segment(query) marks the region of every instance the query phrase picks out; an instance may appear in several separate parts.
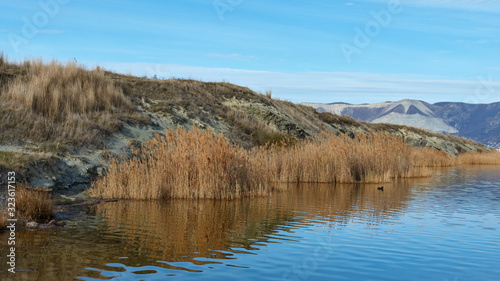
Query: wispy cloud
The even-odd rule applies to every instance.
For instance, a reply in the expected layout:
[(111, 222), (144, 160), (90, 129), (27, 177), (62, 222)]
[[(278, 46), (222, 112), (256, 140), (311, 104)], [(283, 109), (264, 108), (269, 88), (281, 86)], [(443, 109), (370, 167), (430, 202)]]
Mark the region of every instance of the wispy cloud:
[[(272, 88), (274, 96), (296, 102), (316, 102), (325, 103), (342, 101), (351, 103), (376, 102), (406, 99), (406, 98), (423, 100), (429, 102), (449, 101), (468, 102), (473, 101), (478, 89), (481, 85), (481, 80), (455, 80), (432, 76), (418, 75), (382, 74), (342, 72), (307, 72), (293, 73), (262, 71), (222, 68), (212, 68), (178, 65), (139, 63), (104, 63), (100, 66), (122, 73), (129, 73), (139, 76), (147, 75), (151, 76), (156, 75), (162, 78), (188, 78), (206, 81), (226, 81), (248, 87), (260, 93)], [(500, 80), (489, 81), (488, 87), (500, 91)], [(498, 101), (498, 93), (480, 101), (481, 102), (491, 102)]]
[[(50, 29), (42, 29), (40, 30), (36, 30), (31, 32), (37, 33), (52, 34), (57, 34), (66, 32), (64, 30)], [(22, 30), (8, 29), (0, 29), (0, 32), (5, 33), (20, 33), (24, 32)]]
[[(428, 7), (435, 8), (442, 8), (458, 10), (465, 10), (469, 11), (473, 10), (480, 11), (485, 11), (495, 13), (500, 13), (500, 2), (496, 0), (400, 0), (401, 3), (406, 6)], [(372, 2), (389, 2), (386, 0), (366, 0)]]
[(223, 58), (230, 59), (255, 59), (255, 57), (253, 56), (237, 54), (238, 53), (230, 54), (226, 54), (212, 53), (208, 55), (211, 57)]

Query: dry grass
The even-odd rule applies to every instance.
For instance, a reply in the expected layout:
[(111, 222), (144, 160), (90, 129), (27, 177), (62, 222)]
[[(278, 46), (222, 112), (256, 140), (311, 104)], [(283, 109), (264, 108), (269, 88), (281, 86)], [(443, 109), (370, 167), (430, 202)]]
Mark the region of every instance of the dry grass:
[(2, 231), (7, 225), (6, 223), (8, 218), (6, 210), (2, 210), (4, 209), (0, 210), (0, 231)]
[(18, 73), (14, 79), (10, 79), (1, 91), (0, 102), (1, 107), (0, 112), (0, 141), (14, 143), (18, 140), (28, 139), (34, 142), (49, 146), (50, 150), (55, 150), (83, 145), (101, 145), (105, 136), (120, 129), (122, 121), (126, 120), (141, 119), (135, 111), (129, 99), (125, 97), (121, 89), (105, 76), (105, 72), (99, 68), (89, 71), (82, 68), (73, 63), (61, 64), (55, 61), (45, 65), (42, 60), (32, 60), (18, 66)]
[(3, 98), (32, 110), (33, 112), (54, 120), (65, 118), (75, 115), (90, 117), (97, 112), (115, 113), (125, 110), (132, 110), (131, 102), (124, 96), (120, 88), (111, 83), (105, 78), (103, 70), (98, 67), (94, 70), (88, 71), (72, 63), (64, 65), (54, 61), (47, 65), (41, 60), (36, 60), (31, 62), (26, 62), (23, 66), (27, 71), (27, 75), (21, 79), (17, 80), (9, 86), (7, 91), (3, 94)]
[(257, 146), (272, 144), (292, 143), (294, 139), (293, 137), (282, 132), (266, 124), (253, 116), (250, 115), (245, 112), (240, 110), (235, 109), (233, 110), (229, 110), (227, 114), (228, 123), (239, 130), (244, 138), (248, 138), (251, 139), (252, 143)]
[(263, 169), (260, 173), (269, 173), (270, 181), (286, 183), (293, 182), (336, 183), (371, 182), (385, 182), (395, 178), (407, 177), (412, 176), (412, 168), (411, 149), (402, 139), (384, 134), (377, 133), (373, 135), (360, 135), (353, 139), (346, 135), (337, 136), (333, 134), (323, 134), (318, 137), (299, 142), (292, 146), (286, 147), (273, 147), (260, 149), (255, 155), (255, 167)]
[(493, 152), (477, 152), (461, 154), (457, 156), (457, 164), (480, 165), (500, 165), (500, 152), (495, 151)]
[(147, 143), (140, 149), (132, 148), (133, 158), (112, 160), (107, 175), (93, 185), (91, 192), (92, 196), (102, 198), (131, 199), (188, 198), (230, 199), (246, 196), (263, 195), (278, 187), (282, 188), (284, 183), (353, 183), (357, 182), (374, 183), (386, 182), (397, 178), (420, 177), (431, 175), (431, 167), (454, 165), (454, 158), (434, 149), (413, 149), (401, 138), (381, 133), (369, 134), (361, 134), (353, 138), (346, 135), (323, 134), (318, 137), (299, 140), (289, 145), (267, 145), (249, 151), (232, 145), (222, 136), (214, 136), (209, 130), (204, 133), (196, 128), (191, 131), (181, 128), (175, 130), (166, 131), (166, 136)]
[(33, 221), (48, 220), (54, 216), (53, 209), (53, 203), (51, 199), (51, 195), (49, 193), (37, 191), (32, 190), (22, 185), (18, 185), (16, 192), (16, 207), (17, 217), (23, 220), (35, 220)]
[(182, 198), (235, 198), (245, 195), (260, 195), (265, 193), (264, 187), (268, 186), (264, 179), (253, 173), (247, 159), (247, 151), (241, 148), (232, 146), (222, 135), (216, 136), (208, 130), (204, 133), (195, 128), (191, 132), (180, 127), (176, 130), (165, 131), (165, 137), (158, 136), (154, 141), (147, 142), (142, 148), (138, 149), (131, 148), (133, 156), (130, 160), (121, 159), (111, 161), (106, 177), (95, 183), (90, 192), (92, 196), (103, 198), (136, 199)]

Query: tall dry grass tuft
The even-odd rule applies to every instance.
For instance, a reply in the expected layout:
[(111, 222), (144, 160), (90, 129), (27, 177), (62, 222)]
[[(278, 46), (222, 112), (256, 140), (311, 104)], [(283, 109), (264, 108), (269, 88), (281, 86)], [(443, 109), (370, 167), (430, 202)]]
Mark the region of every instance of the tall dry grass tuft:
[(8, 218), (6, 210), (2, 209), (1, 211), (0, 209), (0, 231), (2, 231), (7, 225), (6, 223)]
[(270, 190), (265, 179), (254, 173), (247, 160), (247, 151), (241, 148), (232, 146), (222, 135), (216, 136), (208, 130), (204, 133), (195, 127), (192, 132), (180, 127), (176, 130), (165, 131), (165, 137), (158, 136), (155, 140), (148, 142), (139, 149), (132, 148), (132, 159), (116, 159), (111, 162), (106, 177), (96, 182), (90, 192), (92, 196), (102, 198), (137, 199), (183, 198), (236, 198), (249, 195), (261, 195)]
[(48, 220), (54, 216), (53, 209), (54, 205), (51, 199), (51, 194), (44, 192), (31, 190), (24, 186), (21, 185), (17, 187), (16, 194), (16, 208), (17, 216), (25, 220)]
[(70, 62), (64, 65), (54, 61), (45, 65), (42, 60), (25, 61), (19, 66), (20, 74), (6, 83), (0, 97), (0, 141), (13, 143), (25, 139), (48, 146), (49, 150), (56, 150), (62, 147), (87, 146), (101, 145), (105, 136), (120, 129), (123, 120), (138, 117), (130, 100), (124, 96), (122, 89), (114, 84), (110, 79), (105, 77), (105, 71), (99, 68), (89, 71)]
[(459, 164), (480, 165), (500, 165), (500, 152), (495, 151), (493, 152), (480, 152), (466, 153), (458, 155), (457, 159), (457, 163)]
[(132, 110), (132, 106), (130, 101), (126, 99), (121, 89), (108, 81), (105, 77), (104, 70), (97, 68), (91, 71), (88, 71), (71, 62), (63, 65), (54, 60), (49, 64), (44, 64), (42, 60), (35, 60), (30, 62), (26, 62), (23, 66), (27, 72), (26, 76), (16, 80), (8, 86), (8, 90), (2, 94), (3, 98), (24, 106), (34, 112), (53, 119), (63, 118), (67, 118), (75, 115), (86, 116), (96, 112), (103, 112), (112, 113), (127, 110)]

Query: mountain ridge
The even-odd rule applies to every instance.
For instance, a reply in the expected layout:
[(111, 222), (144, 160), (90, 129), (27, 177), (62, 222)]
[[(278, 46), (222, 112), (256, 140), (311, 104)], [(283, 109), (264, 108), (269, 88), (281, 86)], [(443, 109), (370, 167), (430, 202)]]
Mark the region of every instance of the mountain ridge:
[(339, 115), (346, 115), (360, 121), (364, 121), (374, 123), (384, 123), (404, 125), (427, 129), (434, 132), (446, 133), (471, 139), (496, 148), (500, 148), (500, 102), (485, 104), (471, 104), (460, 102), (438, 102), (433, 104), (420, 100), (405, 99), (395, 102), (386, 102), (366, 104), (328, 103), (329, 104), (311, 103), (302, 103), (305, 105), (311, 106), (319, 112), (328, 112)]

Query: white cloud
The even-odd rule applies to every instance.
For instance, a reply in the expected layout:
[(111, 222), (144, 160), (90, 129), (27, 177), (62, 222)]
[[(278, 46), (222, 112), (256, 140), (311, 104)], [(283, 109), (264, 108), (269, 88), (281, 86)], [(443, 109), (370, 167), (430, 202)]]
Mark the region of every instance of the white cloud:
[[(37, 33), (54, 34), (62, 33), (66, 31), (54, 29), (42, 29), (40, 30), (36, 30), (32, 32)], [(22, 30), (8, 29), (0, 29), (0, 32), (7, 32), (20, 33), (24, 32)]]
[[(220, 68), (212, 68), (178, 65), (139, 63), (104, 63), (100, 66), (121, 73), (128, 73), (138, 76), (146, 75), (150, 77), (156, 75), (160, 78), (189, 78), (204, 81), (225, 81), (246, 87), (259, 92), (263, 92), (269, 89), (273, 89), (273, 96), (295, 102), (318, 102), (322, 103), (339, 102), (359, 103), (370, 102), (392, 101), (404, 99), (418, 99), (430, 102), (450, 101), (486, 103), (499, 101), (500, 93), (500, 80), (487, 78), (488, 87), (484, 87), (480, 79), (474, 80), (454, 80), (440, 77), (420, 75), (382, 74), (342, 72), (306, 72), (292, 73)], [(482, 86), (481, 93), (477, 92)]]

